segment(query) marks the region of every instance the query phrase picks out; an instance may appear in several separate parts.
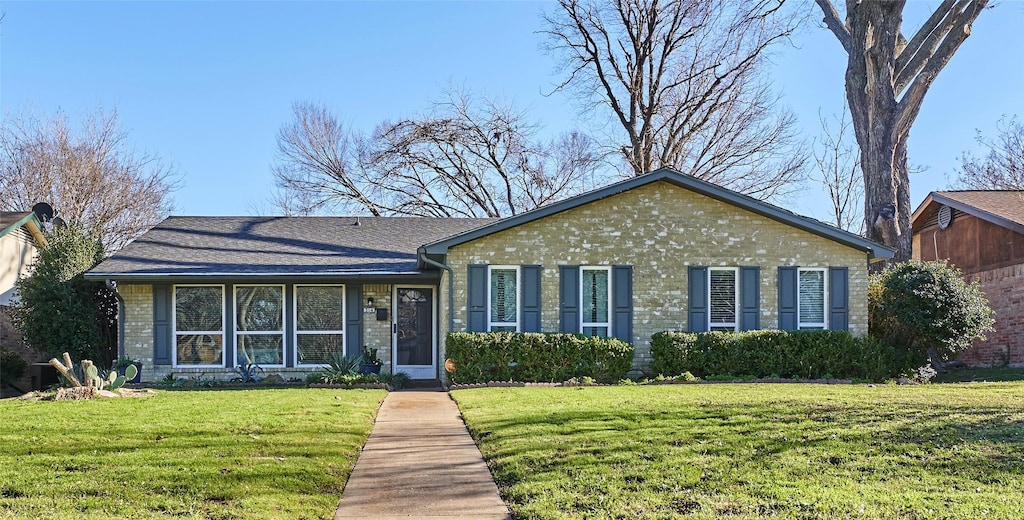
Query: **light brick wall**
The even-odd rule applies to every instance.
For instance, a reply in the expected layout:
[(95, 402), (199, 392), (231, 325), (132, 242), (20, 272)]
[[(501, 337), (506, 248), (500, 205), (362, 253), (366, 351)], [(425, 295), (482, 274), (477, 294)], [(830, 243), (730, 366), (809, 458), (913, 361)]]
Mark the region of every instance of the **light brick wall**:
[(363, 307), (367, 298), (374, 298), (374, 308), (388, 308), (388, 321), (376, 321), (376, 314), (363, 314), (363, 345), (376, 349), (378, 357), (383, 361), (382, 372), (390, 373), (392, 366), (391, 362), (392, 344), (391, 324), (393, 317), (391, 316), (392, 308), (392, 285), (381, 284), (377, 285), (363, 285)]
[(124, 301), (124, 315), (123, 334), (124, 356), (143, 362), (142, 381), (152, 382), (165, 374), (156, 373), (153, 361), (153, 292), (152, 285), (143, 284), (125, 285), (118, 284), (118, 292)]
[[(867, 333), (867, 258), (866, 253), (693, 192), (660, 181), (451, 248), (446, 261), (455, 273), (454, 330), (466, 330), (467, 270), (468, 264), (542, 264), (542, 330), (558, 331), (558, 265), (633, 265), (633, 296), (634, 311), (633, 340), (638, 365), (648, 364), (650, 335), (663, 330), (687, 330), (687, 266), (761, 266), (761, 327), (777, 328), (777, 267), (782, 266), (818, 267), (841, 266), (849, 267), (849, 328), (854, 335)], [(446, 331), (447, 319), (442, 311), (442, 331)], [(442, 295), (446, 297), (446, 279), (441, 284)]]
[(965, 277), (970, 281), (977, 281), (995, 313), (995, 331), (987, 334), (985, 341), (976, 341), (972, 347), (958, 356), (958, 360), (968, 365), (981, 367), (1011, 365), (1024, 366), (1024, 264), (975, 273)]

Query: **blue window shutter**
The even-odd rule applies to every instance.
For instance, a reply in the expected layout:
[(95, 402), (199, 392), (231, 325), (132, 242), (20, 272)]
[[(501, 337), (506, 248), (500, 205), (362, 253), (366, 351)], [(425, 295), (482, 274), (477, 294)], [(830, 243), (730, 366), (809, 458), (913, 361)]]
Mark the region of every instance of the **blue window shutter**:
[(468, 266), (468, 279), (467, 332), (483, 332), (487, 331), (487, 286), (488, 282), (487, 277), (487, 266), (482, 264), (474, 264)]
[(522, 279), (522, 295), (523, 301), (521, 305), (522, 321), (520, 330), (524, 332), (541, 332), (541, 282), (542, 266), (538, 265), (525, 265), (520, 268)]
[(612, 303), (613, 311), (610, 335), (628, 343), (632, 343), (633, 299), (632, 295), (633, 266), (612, 266)]
[(739, 326), (741, 331), (754, 330), (760, 329), (760, 266), (740, 267), (740, 290), (741, 314)]
[(688, 271), (688, 328), (690, 332), (706, 332), (708, 329), (708, 268), (700, 266), (689, 266)]
[(830, 267), (829, 272), (829, 329), (834, 330), (848, 330), (848, 322), (849, 306), (848, 302), (849, 298), (848, 293), (848, 267)]
[(798, 326), (797, 308), (798, 286), (797, 278), (798, 268), (790, 266), (791, 267), (779, 267), (778, 276), (778, 328), (782, 330), (796, 330)]
[(153, 294), (153, 345), (154, 349), (153, 358), (154, 365), (168, 365), (172, 364), (171, 351), (171, 345), (173, 341), (173, 332), (171, 328), (171, 317), (172, 309), (171, 286), (164, 284), (157, 284), (152, 286)]
[(353, 356), (362, 354), (363, 340), (363, 319), (362, 296), (362, 285), (351, 284), (346, 286), (344, 304), (346, 308), (346, 320), (344, 333), (345, 339), (345, 352), (347, 356)]
[(580, 290), (579, 286), (580, 276), (580, 266), (560, 266), (560, 287), (559, 304), (560, 332), (580, 333)]

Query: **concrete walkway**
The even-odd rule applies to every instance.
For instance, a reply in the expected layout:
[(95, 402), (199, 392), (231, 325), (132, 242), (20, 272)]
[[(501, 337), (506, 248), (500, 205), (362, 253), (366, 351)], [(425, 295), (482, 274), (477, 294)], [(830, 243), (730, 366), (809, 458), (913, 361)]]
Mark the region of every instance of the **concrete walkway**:
[(457, 407), (447, 393), (438, 391), (404, 391), (389, 393), (379, 411), (374, 427), (345, 488), (334, 519), (463, 518), (503, 520), (509, 518), (508, 510), (500, 498), (497, 487), (479, 451), (465, 427)]

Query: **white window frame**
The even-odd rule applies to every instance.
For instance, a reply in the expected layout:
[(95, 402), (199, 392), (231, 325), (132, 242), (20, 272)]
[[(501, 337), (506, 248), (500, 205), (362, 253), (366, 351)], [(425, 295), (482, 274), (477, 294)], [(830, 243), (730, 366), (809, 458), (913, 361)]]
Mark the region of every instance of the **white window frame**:
[[(584, 328), (592, 327), (596, 328), (601, 327), (605, 327), (607, 332), (605, 337), (612, 337), (611, 323), (612, 309), (612, 270), (611, 266), (580, 266), (579, 295), (580, 333), (584, 333)], [(583, 280), (585, 271), (602, 271), (606, 272), (608, 285), (607, 322), (588, 322), (584, 320), (583, 303), (583, 297), (584, 287)]]
[[(740, 290), (739, 286), (740, 282), (739, 271), (739, 267), (709, 267), (707, 278), (707, 298), (708, 331), (715, 329), (727, 328), (731, 327), (733, 332), (739, 331), (740, 303)], [(730, 271), (734, 273), (734, 322), (722, 323), (716, 323), (712, 322), (712, 300), (713, 294), (711, 289), (712, 275), (712, 271)]]
[[(238, 358), (239, 348), (239, 335), (280, 335), (282, 340), (281, 347), (281, 364), (258, 364), (262, 367), (272, 367), (277, 368), (286, 366), (286, 332), (287, 328), (286, 317), (286, 304), (287, 296), (285, 284), (254, 283), (250, 284), (237, 284), (233, 285), (232, 311), (233, 315), (233, 332), (235, 360), (236, 365), (242, 365), (242, 360)], [(238, 311), (237, 307), (238, 301), (238, 297), (237, 292), (240, 287), (280, 287), (282, 296), (281, 305), (281, 317), (282, 329), (279, 331), (240, 331), (238, 328)]]
[[(828, 288), (829, 290), (828, 269), (823, 267), (807, 268), (798, 267), (797, 272), (797, 329), (817, 329), (828, 330), (829, 297)], [(804, 272), (815, 272), (813, 271), (822, 272), (823, 291), (822, 294), (822, 322), (801, 322), (801, 316), (800, 285), (800, 274)]]
[[(487, 317), (488, 323), (487, 330), (490, 331), (495, 327), (507, 327), (514, 326), (517, 333), (521, 330), (522, 302), (522, 279), (520, 265), (488, 265), (487, 276), (487, 298), (486, 302), (487, 308)], [(497, 322), (493, 321), (491, 313), (492, 308), (491, 291), (492, 284), (491, 280), (493, 270), (514, 270), (516, 273), (516, 322)]]
[[(177, 368), (224, 368), (226, 361), (226, 352), (227, 348), (226, 335), (226, 293), (225, 285), (221, 284), (177, 284), (172, 286), (171, 327), (173, 334), (173, 341), (171, 346), (172, 354), (172, 367)], [(176, 325), (177, 289), (180, 287), (219, 287), (221, 290), (221, 303), (222, 319), (221, 323), (222, 327), (219, 331), (178, 331)], [(177, 339), (179, 335), (211, 335), (214, 334), (220, 334), (222, 339), (221, 348), (221, 361), (219, 365), (208, 365), (178, 364), (177, 359), (178, 342)]]
[(346, 286), (343, 284), (293, 284), (293, 302), (292, 306), (293, 314), (293, 343), (294, 347), (293, 360), (293, 366), (301, 368), (315, 368), (329, 366), (326, 364), (299, 364), (299, 355), (298, 336), (308, 334), (336, 334), (341, 335), (343, 348), (342, 355), (344, 355), (346, 337), (344, 329), (340, 330), (328, 330), (300, 331), (298, 328), (298, 292), (300, 287), (337, 287), (342, 289), (342, 322), (343, 328), (347, 323), (347, 297)]

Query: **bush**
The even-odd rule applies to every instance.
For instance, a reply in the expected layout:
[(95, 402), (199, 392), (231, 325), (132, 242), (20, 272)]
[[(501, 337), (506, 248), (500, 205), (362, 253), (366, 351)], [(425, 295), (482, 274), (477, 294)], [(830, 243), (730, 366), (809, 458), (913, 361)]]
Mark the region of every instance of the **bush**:
[(857, 338), (844, 331), (798, 331), (761, 330), (737, 333), (712, 332), (700, 333), (660, 332), (651, 337), (652, 371), (669, 377), (689, 372), (701, 378), (714, 378), (726, 375), (735, 376), (772, 377), (810, 379), (830, 377), (879, 381), (907, 374), (925, 362), (922, 357), (905, 349), (900, 349), (871, 337)]
[(909, 261), (890, 265), (881, 273), (871, 278), (869, 292), (870, 334), (892, 344), (926, 355), (937, 365), (971, 346), (972, 342), (992, 330), (993, 313), (978, 284), (965, 282), (960, 271), (944, 261), (938, 262)]
[(20, 355), (12, 351), (2, 350), (0, 353), (0, 386), (11, 383), (20, 378), (24, 375), (28, 368), (28, 362)]
[(573, 378), (590, 377), (602, 382), (615, 382), (624, 378), (632, 366), (633, 346), (614, 338), (604, 338), (562, 333), (474, 333), (450, 332), (446, 339), (446, 355), (455, 362), (456, 370), (450, 376), (453, 383), (466, 384), (491, 381), (562, 382)]

